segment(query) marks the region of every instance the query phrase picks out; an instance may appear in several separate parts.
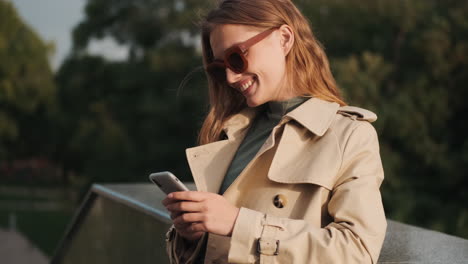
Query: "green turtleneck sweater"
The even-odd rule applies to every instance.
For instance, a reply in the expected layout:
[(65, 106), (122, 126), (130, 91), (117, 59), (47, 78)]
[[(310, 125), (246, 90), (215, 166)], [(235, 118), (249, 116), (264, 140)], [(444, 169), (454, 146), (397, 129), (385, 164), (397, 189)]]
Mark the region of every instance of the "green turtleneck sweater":
[(261, 107), (257, 116), (250, 127), (243, 141), (239, 147), (228, 169), (220, 189), (219, 194), (223, 194), (226, 190), (245, 168), (254, 157), (271, 133), (273, 128), (278, 124), (283, 116), (297, 107), (310, 98), (302, 97), (296, 97), (285, 101), (273, 102), (269, 102)]

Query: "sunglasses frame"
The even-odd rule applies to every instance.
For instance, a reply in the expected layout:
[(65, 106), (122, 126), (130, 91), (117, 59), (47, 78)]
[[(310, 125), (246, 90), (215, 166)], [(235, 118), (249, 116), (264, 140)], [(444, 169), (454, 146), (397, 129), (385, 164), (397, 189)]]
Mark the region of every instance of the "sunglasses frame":
[[(215, 76), (217, 74), (211, 74), (215, 71), (213, 70), (221, 68), (225, 71), (226, 67), (238, 74), (242, 73), (246, 71), (248, 67), (248, 61), (245, 55), (248, 49), (264, 39), (274, 31), (278, 28), (271, 28), (265, 31), (264, 31), (241, 43), (235, 45), (229, 48), (224, 52), (224, 56), (222, 60), (220, 59), (215, 60), (206, 66), (206, 71), (209, 73), (216, 79), (221, 79)], [(229, 57), (236, 52), (241, 59), (243, 63), (243, 67), (241, 69), (237, 69), (231, 65), (229, 61)]]

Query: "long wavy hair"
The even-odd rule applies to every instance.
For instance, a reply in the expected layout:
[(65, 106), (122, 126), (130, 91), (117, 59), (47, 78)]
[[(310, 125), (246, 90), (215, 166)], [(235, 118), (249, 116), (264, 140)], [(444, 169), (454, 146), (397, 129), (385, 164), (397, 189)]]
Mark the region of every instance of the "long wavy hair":
[[(251, 26), (261, 29), (275, 28), (285, 24), (292, 28), (295, 39), (294, 43), (286, 58), (286, 74), (291, 83), (293, 91), (298, 95), (314, 97), (345, 105), (330, 69), (327, 57), (321, 45), (314, 36), (307, 20), (290, 0), (224, 0), (214, 9), (208, 13), (201, 23), (203, 62), (205, 67), (215, 59), (210, 44), (210, 34), (217, 25), (230, 24), (235, 24)], [(232, 116), (247, 107), (245, 98), (237, 91), (226, 84), (217, 81), (207, 74), (208, 81), (210, 109), (201, 128), (198, 139), (200, 145), (220, 140), (224, 123)]]

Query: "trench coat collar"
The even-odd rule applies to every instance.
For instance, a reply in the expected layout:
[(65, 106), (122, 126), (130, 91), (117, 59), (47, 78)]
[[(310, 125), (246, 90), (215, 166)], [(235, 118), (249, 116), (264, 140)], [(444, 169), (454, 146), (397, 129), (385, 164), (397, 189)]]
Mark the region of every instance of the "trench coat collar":
[[(311, 98), (290, 112), (285, 115), (288, 119), (293, 119), (318, 136), (323, 136), (324, 134), (330, 126), (335, 117), (335, 115), (338, 111), (340, 107), (338, 103), (325, 101), (317, 98)], [(227, 136), (231, 139), (239, 137), (244, 129), (248, 127), (253, 119), (256, 115), (257, 111), (255, 108), (247, 108), (230, 118), (225, 124), (223, 128)]]
[[(226, 121), (223, 129), (227, 136), (227, 139), (192, 148), (186, 150), (187, 159), (196, 185), (199, 191), (218, 192), (228, 168), (238, 148), (246, 134), (248, 126), (250, 125), (257, 112), (256, 108), (246, 108)], [(287, 114), (285, 118), (280, 122), (287, 122), (292, 119), (296, 121), (309, 130), (318, 136), (323, 136), (326, 131), (330, 126), (339, 108), (339, 104), (324, 101), (316, 98), (311, 98), (295, 109)]]
[[(285, 116), (298, 122), (317, 136), (323, 136), (332, 123), (334, 118), (340, 107), (340, 105), (333, 102), (329, 102), (315, 98), (311, 98), (290, 112)], [(257, 113), (257, 109), (248, 107), (240, 112), (240, 113), (233, 116), (224, 124), (223, 129), (229, 139), (239, 138), (255, 117)]]
[(223, 126), (223, 130), (226, 134), (228, 139), (233, 140), (243, 137), (245, 130), (251, 123), (258, 111), (257, 109), (248, 107), (237, 114), (228, 119)]
[(339, 104), (334, 102), (329, 102), (319, 99), (315, 98), (311, 98), (298, 107), (287, 114), (286, 113), (286, 117), (293, 119), (299, 123), (313, 133), (318, 136), (323, 136), (330, 126), (334, 119), (336, 114), (339, 109)]

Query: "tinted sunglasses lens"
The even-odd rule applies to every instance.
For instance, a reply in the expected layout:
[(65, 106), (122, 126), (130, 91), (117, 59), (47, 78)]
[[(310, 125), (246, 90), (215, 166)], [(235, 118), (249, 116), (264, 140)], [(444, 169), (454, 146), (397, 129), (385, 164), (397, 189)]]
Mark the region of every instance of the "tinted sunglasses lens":
[(228, 59), (228, 62), (231, 69), (238, 73), (240, 73), (244, 71), (244, 67), (245, 65), (244, 60), (241, 54), (237, 52), (232, 52), (234, 53), (231, 53), (227, 59)]

